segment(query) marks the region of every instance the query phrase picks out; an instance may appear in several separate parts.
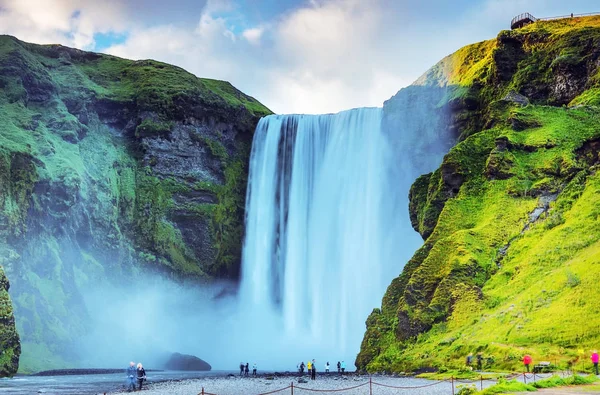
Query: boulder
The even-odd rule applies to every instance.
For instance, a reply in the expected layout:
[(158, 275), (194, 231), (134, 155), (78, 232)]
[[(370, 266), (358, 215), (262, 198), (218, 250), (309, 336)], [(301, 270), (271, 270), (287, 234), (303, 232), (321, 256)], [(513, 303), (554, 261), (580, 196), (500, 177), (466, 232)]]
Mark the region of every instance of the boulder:
[(185, 371), (211, 371), (211, 365), (196, 356), (177, 353), (173, 353), (164, 365), (164, 369), (168, 370)]

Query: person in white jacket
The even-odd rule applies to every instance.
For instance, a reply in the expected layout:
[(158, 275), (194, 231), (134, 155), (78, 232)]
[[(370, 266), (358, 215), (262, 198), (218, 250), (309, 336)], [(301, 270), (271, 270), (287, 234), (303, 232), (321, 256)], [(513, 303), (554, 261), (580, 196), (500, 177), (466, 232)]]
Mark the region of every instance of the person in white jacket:
[(325, 366), (325, 372), (328, 373), (329, 373), (330, 365), (328, 361)]

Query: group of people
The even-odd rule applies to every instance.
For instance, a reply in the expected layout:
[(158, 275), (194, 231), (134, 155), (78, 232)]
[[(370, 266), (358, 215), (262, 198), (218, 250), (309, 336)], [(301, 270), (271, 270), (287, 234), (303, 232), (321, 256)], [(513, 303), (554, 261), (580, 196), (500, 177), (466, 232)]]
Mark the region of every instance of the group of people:
[[(599, 376), (599, 368), (598, 366), (600, 358), (598, 353), (595, 349), (591, 354), (590, 358), (594, 368), (594, 373)], [(522, 362), (527, 372), (530, 372), (530, 367), (533, 361), (532, 357), (527, 354), (523, 356)], [(483, 357), (482, 353), (478, 353), (476, 357), (477, 369), (481, 371), (483, 367)], [(466, 364), (469, 368), (473, 364), (473, 355), (471, 352), (466, 359)]]
[[(477, 370), (482, 370), (483, 368), (483, 355), (482, 353), (478, 353), (476, 357), (476, 362)], [(466, 362), (467, 367), (471, 368), (473, 363), (473, 353), (471, 353), (467, 355)]]
[(136, 380), (138, 384), (138, 390), (141, 391), (143, 382), (146, 380), (146, 374), (144, 369), (141, 363), (137, 363), (137, 368), (134, 362), (130, 362), (129, 366), (126, 370), (127, 378), (127, 392), (136, 391)]
[[(306, 365), (301, 361), (297, 366), (298, 371), (301, 377), (302, 376), (306, 367), (311, 380), (316, 380), (316, 364), (314, 359), (308, 361)], [(344, 361), (337, 361), (337, 369), (338, 373), (343, 374), (346, 368), (346, 365)], [(330, 373), (330, 364), (328, 361), (325, 365), (325, 373)]]
[[(240, 366), (239, 364), (240, 370), (240, 376), (249, 376), (249, 365), (248, 361), (245, 365), (243, 362), (240, 362)], [(252, 375), (255, 376), (257, 375), (257, 367), (256, 363), (253, 364)]]

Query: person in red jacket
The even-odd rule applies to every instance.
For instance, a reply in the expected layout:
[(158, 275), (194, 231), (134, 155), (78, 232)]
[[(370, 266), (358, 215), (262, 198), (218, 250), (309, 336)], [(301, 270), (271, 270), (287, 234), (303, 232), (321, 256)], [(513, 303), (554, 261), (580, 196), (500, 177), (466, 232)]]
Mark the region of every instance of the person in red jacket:
[(530, 372), (530, 364), (532, 363), (532, 359), (530, 355), (525, 355), (523, 358), (523, 362), (526, 368), (527, 372)]
[(594, 351), (591, 356), (591, 360), (594, 366), (596, 376), (597, 375), (599, 374), (598, 367), (599, 360), (599, 356), (598, 352), (594, 350)]

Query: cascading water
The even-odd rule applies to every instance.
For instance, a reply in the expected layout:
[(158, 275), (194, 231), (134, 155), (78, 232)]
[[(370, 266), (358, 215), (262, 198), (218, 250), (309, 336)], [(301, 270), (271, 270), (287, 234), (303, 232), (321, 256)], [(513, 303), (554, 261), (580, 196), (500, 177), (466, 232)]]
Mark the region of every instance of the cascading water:
[(253, 310), (270, 310), (279, 322), (281, 333), (289, 339), (313, 339), (314, 354), (323, 355), (322, 348), (338, 352), (337, 357), (352, 361), (359, 347), (364, 330), (364, 321), (372, 309), (378, 305), (389, 280), (400, 273), (402, 266), (422, 241), (410, 227), (407, 212), (407, 196), (411, 181), (400, 182), (397, 169), (401, 162), (382, 128), (382, 108), (361, 108), (330, 115), (273, 115), (262, 119), (257, 127), (252, 149), (246, 212), (247, 216), (240, 297)]

